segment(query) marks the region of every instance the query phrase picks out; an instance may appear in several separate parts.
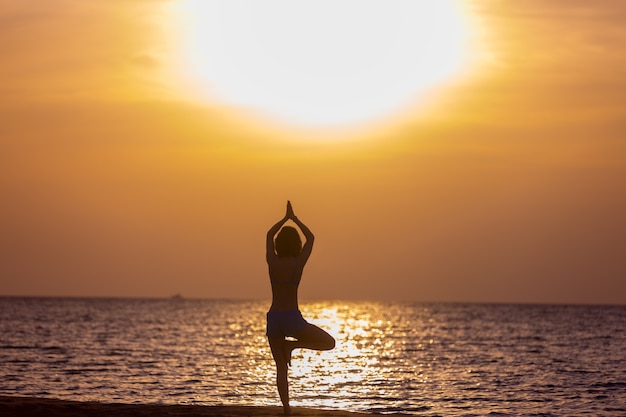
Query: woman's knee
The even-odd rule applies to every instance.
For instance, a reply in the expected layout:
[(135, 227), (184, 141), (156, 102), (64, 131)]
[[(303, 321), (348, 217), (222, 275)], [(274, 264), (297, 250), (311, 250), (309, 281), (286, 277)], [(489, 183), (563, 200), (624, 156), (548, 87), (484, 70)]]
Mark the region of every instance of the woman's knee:
[(322, 350), (330, 350), (334, 349), (336, 342), (335, 340), (330, 334), (323, 330), (319, 328), (316, 329), (318, 343), (319, 342), (321, 342), (322, 347), (321, 345)]
[(317, 340), (321, 350), (331, 350), (335, 348), (336, 342), (334, 338), (331, 335), (324, 331), (322, 331)]
[(331, 350), (335, 348), (336, 342), (334, 338), (332, 336), (328, 335), (326, 342), (327, 349), (325, 350)]

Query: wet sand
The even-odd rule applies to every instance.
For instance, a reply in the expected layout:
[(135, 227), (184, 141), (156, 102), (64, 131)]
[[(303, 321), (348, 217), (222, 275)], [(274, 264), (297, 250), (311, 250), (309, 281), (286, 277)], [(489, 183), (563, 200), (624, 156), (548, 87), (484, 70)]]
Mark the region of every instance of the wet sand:
[[(215, 417), (219, 416), (230, 417), (254, 417), (277, 416), (282, 415), (282, 407), (260, 406), (213, 406), (191, 405), (154, 405), (84, 402), (25, 397), (0, 396), (0, 416), (7, 417), (146, 417), (166, 416), (187, 417)], [(296, 416), (329, 417), (354, 417), (373, 416), (376, 414), (367, 414), (339, 411), (318, 410), (307, 408), (292, 407), (292, 415)]]

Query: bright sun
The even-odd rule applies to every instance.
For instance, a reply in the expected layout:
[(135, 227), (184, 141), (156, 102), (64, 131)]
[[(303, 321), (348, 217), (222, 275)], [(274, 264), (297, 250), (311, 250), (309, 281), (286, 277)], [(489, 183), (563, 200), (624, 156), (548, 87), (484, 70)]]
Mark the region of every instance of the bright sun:
[(200, 99), (218, 103), (286, 124), (316, 127), (352, 125), (385, 118), (416, 105), (434, 88), (466, 71), (471, 60), (469, 40), (471, 36), (468, 20), (458, 0), (180, 0), (173, 6), (180, 23), (181, 44), (177, 46), (179, 57), (178, 77), (185, 82), (186, 90)]

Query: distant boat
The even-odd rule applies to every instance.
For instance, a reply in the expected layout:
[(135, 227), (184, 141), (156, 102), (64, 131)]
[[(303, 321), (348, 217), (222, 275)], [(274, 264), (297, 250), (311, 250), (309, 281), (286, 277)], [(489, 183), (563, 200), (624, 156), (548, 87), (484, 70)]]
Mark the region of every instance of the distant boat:
[(175, 294), (170, 297), (171, 300), (180, 301), (178, 300), (182, 300), (185, 298), (180, 294)]

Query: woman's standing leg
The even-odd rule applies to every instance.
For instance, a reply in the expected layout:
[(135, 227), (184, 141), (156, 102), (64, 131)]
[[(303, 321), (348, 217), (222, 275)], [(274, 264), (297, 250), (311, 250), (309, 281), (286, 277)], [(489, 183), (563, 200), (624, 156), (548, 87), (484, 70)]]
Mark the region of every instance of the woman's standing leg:
[(283, 338), (268, 338), (272, 354), (276, 364), (276, 382), (280, 398), (283, 405), (284, 413), (286, 415), (290, 415), (291, 411), (289, 403), (288, 370), (288, 359), (285, 354), (286, 340)]

